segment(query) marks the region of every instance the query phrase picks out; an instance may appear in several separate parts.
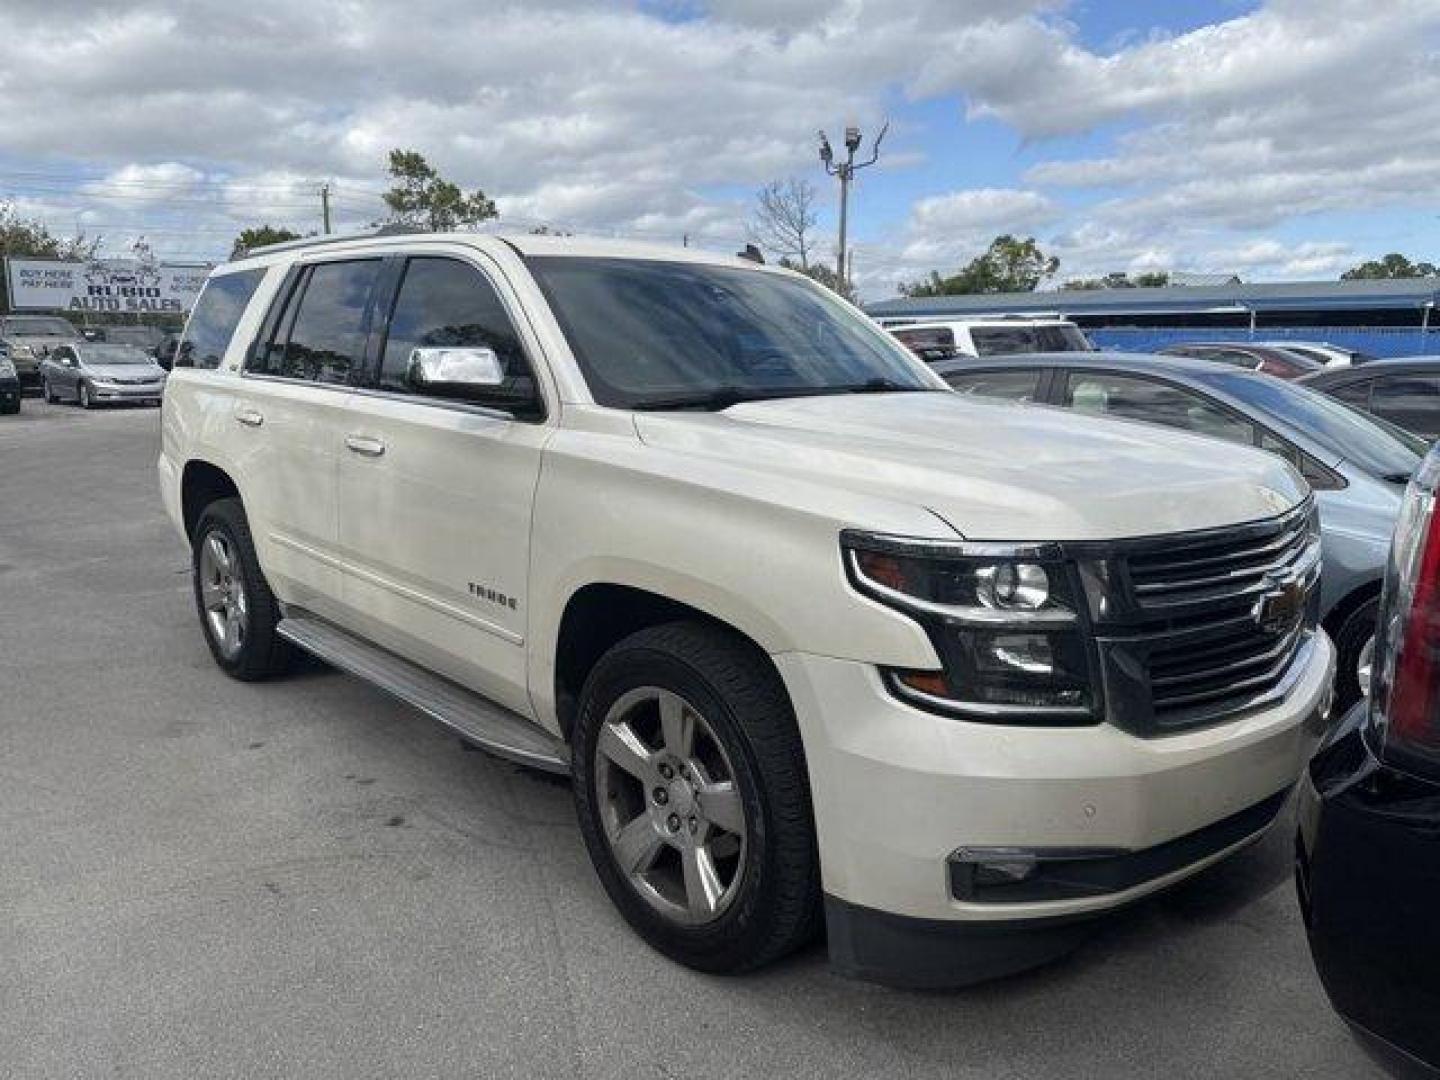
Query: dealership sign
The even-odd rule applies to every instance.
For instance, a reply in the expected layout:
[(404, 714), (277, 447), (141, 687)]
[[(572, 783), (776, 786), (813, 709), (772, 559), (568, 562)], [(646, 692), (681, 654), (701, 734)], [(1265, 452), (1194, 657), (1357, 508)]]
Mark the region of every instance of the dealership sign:
[(149, 260), (91, 260), (87, 262), (11, 258), (6, 260), (8, 294), (12, 310), (61, 310), (75, 312), (127, 312), (141, 314), (180, 314), (190, 309), (210, 269), (206, 264), (164, 264)]

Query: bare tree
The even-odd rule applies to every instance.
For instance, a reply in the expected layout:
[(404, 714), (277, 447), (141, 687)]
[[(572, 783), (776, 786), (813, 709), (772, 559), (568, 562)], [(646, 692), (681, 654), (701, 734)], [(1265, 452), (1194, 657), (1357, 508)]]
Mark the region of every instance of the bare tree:
[(750, 236), (762, 247), (794, 262), (802, 270), (809, 270), (811, 253), (814, 247), (813, 232), (817, 222), (817, 190), (809, 181), (792, 177), (770, 182), (757, 193), (756, 206), (749, 225)]

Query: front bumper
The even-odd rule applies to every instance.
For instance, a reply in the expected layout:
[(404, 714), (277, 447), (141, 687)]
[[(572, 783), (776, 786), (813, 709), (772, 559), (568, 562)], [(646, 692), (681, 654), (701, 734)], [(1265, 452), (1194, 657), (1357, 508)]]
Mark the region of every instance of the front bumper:
[(149, 384), (141, 386), (121, 386), (92, 383), (91, 386), (94, 397), (97, 401), (142, 401), (159, 402), (163, 396), (164, 384)]
[(1362, 733), (1366, 704), (1357, 705), (1318, 751), (1300, 783), (1297, 808), (1296, 887), (1315, 965), (1332, 1004), (1349, 1023), (1398, 1053), (1426, 1062), (1440, 1074), (1440, 1030), (1434, 1023), (1440, 1008), (1440, 934), (1435, 930), (1440, 897), (1440, 786), (1390, 769), (1373, 756)]
[[(902, 949), (894, 966), (865, 943), (876, 938), (862, 924), (873, 917), (886, 925), (880, 939), (894, 940), (901, 919), (933, 945), (947, 930), (958, 939), (994, 939), (999, 956), (968, 972), (958, 956), (922, 983), (956, 985), (1031, 966), (1077, 936), (1067, 924), (1114, 909), (1193, 874), (1260, 835), (1273, 815), (1254, 810), (1288, 792), (1328, 722), (1334, 648), (1318, 634), (1304, 667), (1285, 699), (1237, 720), (1167, 736), (1139, 737), (1108, 724), (1066, 728), (984, 724), (933, 715), (898, 701), (885, 690), (873, 666), (794, 652), (774, 658), (794, 700), (807, 754), (830, 925), (832, 958), (840, 969), (884, 981), (918, 983)], [(1110, 859), (1110, 868), (1087, 877), (1087, 887), (1058, 899), (960, 899), (950, 858), (961, 848), (1097, 854)], [(1229, 819), (1252, 822), (1254, 830), (1207, 835), (1209, 842), (1178, 843)], [(1017, 931), (1033, 942), (1037, 934), (1050, 946), (1036, 951), (1015, 942)]]

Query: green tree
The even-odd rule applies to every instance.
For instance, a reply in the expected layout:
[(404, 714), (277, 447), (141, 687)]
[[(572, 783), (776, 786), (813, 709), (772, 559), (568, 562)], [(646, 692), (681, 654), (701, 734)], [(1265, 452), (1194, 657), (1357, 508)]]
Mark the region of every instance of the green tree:
[(73, 260), (86, 260), (94, 257), (101, 245), (103, 237), (87, 237), (82, 231), (69, 238), (58, 237), (51, 233), (41, 220), (22, 216), (12, 203), (0, 200), (0, 256), (23, 258), (51, 258)]
[(811, 263), (805, 267), (791, 258), (782, 256), (777, 265), (801, 273), (853, 303), (857, 300), (852, 283), (839, 280), (835, 268), (825, 263)]
[[(0, 258), (47, 258), (67, 260), (87, 260), (95, 257), (102, 243), (102, 236), (88, 237), (81, 231), (68, 238), (55, 236), (40, 219), (24, 217), (9, 201), (0, 201)], [(8, 311), (7, 289), (0, 288), (0, 313)]]
[(390, 222), (414, 228), (435, 231), (448, 231), (498, 217), (498, 208), (479, 188), (468, 195), (456, 184), (441, 177), (418, 151), (395, 149), (389, 153), (389, 175), (397, 183), (382, 196), (391, 211)]
[(1137, 274), (1131, 279), (1136, 287), (1163, 287), (1169, 284), (1169, 273), (1164, 271), (1154, 271)]
[(1038, 284), (1058, 271), (1059, 258), (1045, 255), (1033, 238), (1020, 239), (1010, 234), (995, 237), (986, 252), (947, 278), (932, 270), (928, 278), (921, 281), (901, 285), (900, 290), (904, 296), (919, 297), (983, 293), (1022, 292), (1035, 290)]
[(275, 227), (268, 224), (264, 224), (243, 229), (233, 243), (230, 259), (243, 258), (248, 252), (260, 247), (300, 239), (302, 234), (283, 227)]
[(1412, 262), (1402, 254), (1393, 252), (1385, 255), (1380, 259), (1366, 261), (1341, 274), (1341, 280), (1424, 278), (1440, 276), (1440, 269), (1430, 262)]

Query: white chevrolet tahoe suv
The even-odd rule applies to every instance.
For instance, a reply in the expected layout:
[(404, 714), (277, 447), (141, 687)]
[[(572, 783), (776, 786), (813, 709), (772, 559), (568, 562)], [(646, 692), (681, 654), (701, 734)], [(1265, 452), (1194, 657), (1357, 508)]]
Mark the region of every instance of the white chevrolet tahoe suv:
[(1196, 872), (1260, 835), (1275, 817), (1328, 714), (1333, 648), (1316, 626), (1317, 533), (1313, 504), (1301, 478), (1275, 456), (1156, 429), (955, 395), (903, 346), (829, 291), (786, 271), (698, 252), (570, 239), (437, 234), (313, 240), (275, 247), (215, 269), (191, 315), (164, 400), (160, 481), (166, 508), (191, 548), (200, 624), (218, 666), (241, 680), (280, 675), (298, 648), (372, 681), (501, 756), (570, 775), (581, 829), (604, 889), (636, 931), (668, 956), (708, 972), (744, 971), (783, 955), (825, 927), (837, 969), (911, 987), (956, 985), (1034, 965), (1072, 946), (1086, 920)]

